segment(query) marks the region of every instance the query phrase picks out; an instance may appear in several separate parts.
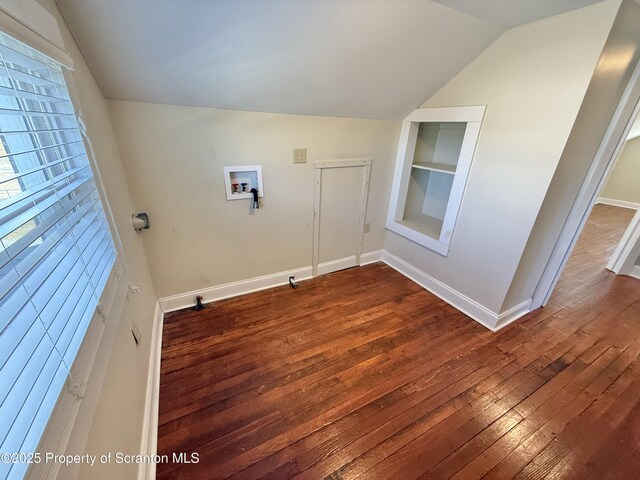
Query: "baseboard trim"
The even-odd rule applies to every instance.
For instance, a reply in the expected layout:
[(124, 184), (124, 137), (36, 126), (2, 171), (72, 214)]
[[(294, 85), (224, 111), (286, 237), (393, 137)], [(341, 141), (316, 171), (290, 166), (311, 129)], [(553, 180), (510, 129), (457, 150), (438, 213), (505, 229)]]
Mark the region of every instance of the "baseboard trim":
[(225, 284), (162, 298), (158, 299), (164, 313), (166, 313), (190, 307), (195, 305), (195, 299), (198, 295), (202, 296), (203, 303), (207, 303), (237, 296), (287, 284), (290, 276), (295, 276), (297, 280), (305, 280), (312, 277), (311, 266), (300, 268), (294, 268), (290, 270)]
[(384, 262), (405, 276), (440, 298), (487, 328), (495, 332), (498, 315), (468, 297), (436, 279), (396, 256), (385, 251), (384, 258)]
[(531, 312), (531, 307), (533, 299), (531, 298), (517, 305), (498, 315), (495, 331), (503, 328), (527, 314)]
[[(385, 263), (490, 330), (496, 331), (515, 321), (530, 312), (531, 303), (530, 299), (499, 314), (485, 307), (472, 299), (434, 278), (414, 266), (394, 255), (382, 250), (361, 254), (360, 266), (381, 261)], [(312, 279), (312, 267), (308, 266), (291, 270), (226, 284), (195, 291), (188, 292), (159, 299), (159, 304), (162, 312), (166, 313), (194, 306), (196, 296), (201, 295), (204, 303), (208, 303), (254, 292), (287, 284), (291, 275), (295, 276), (298, 281)], [(325, 274), (355, 265), (355, 255), (332, 261), (318, 264), (319, 275)]]
[(383, 257), (384, 262), (405, 276), (490, 330), (494, 332), (511, 323), (529, 312), (531, 299), (501, 314), (496, 313), (456, 290), (434, 278), (412, 265), (396, 256), (385, 251)]
[[(199, 295), (203, 297), (203, 303), (207, 303), (250, 293), (274, 287), (288, 284), (290, 276), (295, 276), (297, 281), (306, 280), (312, 278), (312, 266), (306, 266), (272, 274), (256, 277), (249, 279), (220, 285), (203, 289), (160, 298), (159, 301), (162, 311), (166, 313), (190, 307), (195, 305), (195, 297)], [(336, 266), (341, 265), (345, 268), (355, 265), (355, 256), (336, 260), (318, 265), (319, 275), (337, 270)], [(361, 255), (360, 266), (382, 260), (383, 254), (382, 250), (368, 252)]]
[[(318, 266), (318, 275), (323, 275), (355, 266), (356, 266), (356, 255), (351, 256), (327, 262), (321, 263)], [(383, 250), (379, 250), (377, 251), (361, 254), (359, 266), (382, 261)]]
[(627, 201), (619, 200), (603, 197), (599, 197), (596, 202), (596, 203), (600, 204), (604, 204), (614, 206), (631, 209), (638, 210), (640, 207), (640, 203), (629, 202)]
[(369, 252), (361, 254), (360, 266), (369, 264), (377, 262), (383, 261), (384, 250), (376, 250), (378, 251)]
[(318, 275), (323, 275), (355, 266), (356, 266), (356, 259), (355, 255), (347, 257), (331, 261), (318, 264)]
[[(159, 413), (159, 397), (162, 339), (164, 314), (158, 301), (155, 308), (151, 338), (149, 366), (148, 370), (147, 379), (146, 394), (143, 427), (140, 451), (141, 455), (157, 455), (157, 449), (158, 421)], [(153, 463), (142, 462), (139, 467), (138, 474), (138, 480), (153, 480), (156, 476), (156, 465)]]
[(635, 265), (631, 270), (629, 274), (629, 276), (631, 276), (635, 278), (640, 279), (640, 265)]

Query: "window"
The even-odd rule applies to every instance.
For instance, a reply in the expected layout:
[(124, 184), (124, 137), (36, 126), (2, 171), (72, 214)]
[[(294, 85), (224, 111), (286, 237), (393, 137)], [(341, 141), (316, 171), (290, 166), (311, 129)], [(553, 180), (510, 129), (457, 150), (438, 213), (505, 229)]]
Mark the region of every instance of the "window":
[[(0, 452), (35, 452), (65, 384), (73, 383), (72, 367), (82, 344), (116, 259), (116, 252), (60, 65), (49, 58), (0, 32), (0, 429)], [(0, 463), (0, 478), (23, 478), (29, 465), (25, 463)]]

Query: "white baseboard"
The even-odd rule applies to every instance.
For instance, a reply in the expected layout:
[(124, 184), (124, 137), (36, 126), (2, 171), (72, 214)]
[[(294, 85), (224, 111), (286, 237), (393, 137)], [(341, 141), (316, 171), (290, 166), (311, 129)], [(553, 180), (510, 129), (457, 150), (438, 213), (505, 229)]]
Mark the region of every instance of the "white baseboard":
[(640, 265), (635, 265), (631, 270), (631, 271), (629, 274), (629, 276), (631, 276), (635, 278), (640, 279)]
[(410, 264), (399, 258), (385, 251), (383, 259), (384, 262), (413, 281), (478, 322), (490, 330), (495, 331), (498, 315), (490, 310), (464, 295), (432, 277)]
[(220, 285), (203, 289), (161, 298), (159, 300), (162, 310), (166, 313), (190, 307), (195, 305), (195, 298), (199, 295), (203, 297), (203, 303), (207, 303), (237, 296), (287, 284), (290, 276), (295, 276), (297, 281), (309, 279), (313, 276), (310, 265), (309, 267), (297, 268), (282, 272), (256, 277), (249, 279)]
[(463, 294), (434, 278), (398, 257), (385, 251), (383, 257), (383, 261), (393, 268), (443, 300), (490, 330), (495, 332), (529, 312), (531, 299), (501, 314), (496, 313)]
[[(159, 392), (163, 325), (164, 315), (158, 301), (155, 308), (152, 333), (151, 338), (149, 366), (147, 377), (146, 395), (140, 455), (157, 455), (157, 449), (158, 419), (159, 413)], [(150, 461), (150, 463), (142, 462), (139, 467), (138, 474), (138, 480), (153, 480), (156, 476), (156, 465)]]
[(637, 210), (640, 208), (640, 203), (631, 202), (603, 197), (598, 197), (596, 203), (600, 204), (604, 204), (608, 205)]
[(356, 266), (356, 259), (355, 255), (347, 257), (331, 261), (318, 264), (318, 275), (323, 275), (337, 271), (346, 269), (351, 267)]
[(377, 262), (383, 261), (384, 250), (376, 250), (378, 251), (369, 252), (361, 254), (360, 266), (365, 265)]
[[(162, 311), (166, 313), (194, 306), (196, 296), (201, 295), (203, 299), (203, 303), (207, 303), (250, 293), (274, 287), (288, 284), (290, 276), (295, 276), (297, 281), (306, 280), (312, 278), (312, 267), (308, 266), (239, 281), (165, 297), (159, 299)], [(319, 275), (337, 270), (336, 266), (342, 265), (342, 269), (355, 265), (355, 256), (319, 264)], [(360, 266), (382, 260), (383, 254), (381, 250), (361, 254)]]
[[(356, 265), (356, 258), (354, 254), (353, 256), (345, 257), (337, 260), (321, 263), (318, 266), (318, 275), (322, 275), (336, 271), (352, 267)], [(360, 261), (360, 266), (381, 261), (383, 258), (383, 250), (377, 250), (379, 251), (370, 252), (361, 254)]]
[(532, 298), (531, 298), (517, 305), (498, 315), (496, 326), (494, 331), (501, 329), (513, 322), (517, 320), (527, 314), (531, 312)]
[[(531, 304), (530, 299), (500, 314), (496, 313), (463, 294), (457, 291), (401, 259), (383, 250), (361, 254), (361, 265), (382, 261), (489, 329), (495, 331), (511, 323), (529, 312)], [(287, 284), (290, 276), (295, 276), (297, 281), (312, 278), (312, 267), (308, 266), (291, 270), (226, 284), (195, 291), (188, 292), (158, 299), (162, 312), (169, 312), (189, 307), (195, 305), (195, 296), (202, 295), (204, 304), (215, 301)], [(318, 271), (320, 275), (350, 267), (355, 265), (355, 255), (332, 261), (318, 264)]]

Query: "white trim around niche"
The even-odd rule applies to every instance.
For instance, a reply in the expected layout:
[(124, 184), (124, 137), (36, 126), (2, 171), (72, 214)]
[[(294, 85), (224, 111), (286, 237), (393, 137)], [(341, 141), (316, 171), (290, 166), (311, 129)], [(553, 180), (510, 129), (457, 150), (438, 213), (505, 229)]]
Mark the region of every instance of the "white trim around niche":
[[(450, 245), (475, 151), (486, 106), (464, 106), (460, 107), (428, 108), (414, 110), (403, 122), (398, 147), (392, 187), (386, 224), (386, 228), (408, 239), (444, 256), (448, 255)], [(455, 169), (451, 171), (453, 178), (445, 212), (440, 225), (432, 234), (428, 234), (429, 226), (416, 227), (405, 215), (406, 200), (413, 168), (424, 168), (425, 164), (414, 164), (414, 156), (419, 127), (419, 123), (467, 123)], [(440, 220), (419, 214), (419, 222), (436, 223)], [(426, 169), (442, 172), (442, 169), (426, 166)]]

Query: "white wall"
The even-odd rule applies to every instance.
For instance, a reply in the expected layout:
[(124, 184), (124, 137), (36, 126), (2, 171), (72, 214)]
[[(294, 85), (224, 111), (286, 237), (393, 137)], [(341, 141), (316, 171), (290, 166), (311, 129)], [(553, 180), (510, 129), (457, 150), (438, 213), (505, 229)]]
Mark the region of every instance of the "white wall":
[(423, 105), (429, 107), (488, 105), (449, 253), (446, 258), (390, 232), (386, 234), (385, 249), (495, 313), (499, 312), (507, 293), (537, 214), (563, 150), (619, 4), (617, 0), (609, 1), (509, 30)]
[[(26, 0), (21, 2), (21, 8), (31, 1), (36, 10), (40, 4), (59, 22), (65, 49), (73, 56), (75, 69), (71, 74), (75, 85), (76, 107), (82, 110), (95, 151), (97, 164), (124, 248), (131, 279), (140, 289), (140, 293), (131, 296), (125, 303), (120, 317), (110, 317), (103, 338), (69, 444), (72, 453), (103, 453), (119, 451), (138, 453), (140, 446), (152, 323), (156, 297), (151, 280), (142, 243), (130, 227), (130, 214), (135, 210), (128, 188), (106, 103), (52, 0)], [(134, 478), (137, 470), (136, 466), (107, 465), (81, 469), (79, 477), (93, 479)], [(142, 333), (143, 343), (138, 349), (132, 340), (129, 330), (132, 320), (137, 323)], [(59, 478), (75, 478), (77, 467), (60, 470)], [(91, 426), (87, 440), (87, 428)]]
[(627, 141), (613, 169), (610, 174), (602, 191), (599, 196), (605, 200), (613, 200), (626, 202), (640, 206), (640, 136)]
[[(142, 233), (156, 291), (162, 297), (311, 265), (312, 247), (315, 160), (372, 157), (371, 182), (366, 221), (371, 223), (371, 232), (365, 235), (363, 252), (382, 249), (384, 233), (384, 213), (387, 207), (395, 152), (400, 126), (398, 122), (246, 112), (119, 101), (109, 101), (110, 111), (136, 206), (150, 214), (151, 228)], [(260, 209), (250, 216), (250, 200), (226, 201), (222, 166), (262, 164), (265, 195)], [(292, 151), (294, 147), (307, 147), (307, 164), (293, 164)]]
[(506, 310), (533, 295), (548, 262), (575, 200), (633, 71), (640, 58), (640, 4), (633, 0), (624, 0), (617, 15), (568, 141), (565, 147), (542, 205), (503, 307)]

